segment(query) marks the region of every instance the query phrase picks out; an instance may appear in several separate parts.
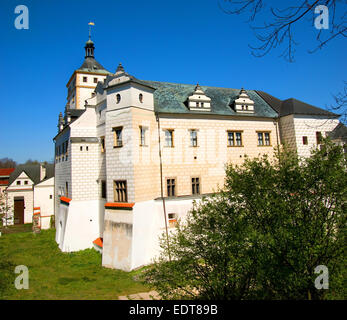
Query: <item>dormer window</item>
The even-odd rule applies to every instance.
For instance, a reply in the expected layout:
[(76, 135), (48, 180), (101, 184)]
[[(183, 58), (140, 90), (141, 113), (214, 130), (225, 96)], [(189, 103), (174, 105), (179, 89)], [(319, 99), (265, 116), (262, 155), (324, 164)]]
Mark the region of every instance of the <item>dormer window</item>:
[(250, 99), (245, 89), (242, 88), (240, 91), (238, 98), (230, 105), (234, 108), (235, 112), (246, 113), (254, 113), (254, 101)]
[(188, 97), (187, 101), (187, 105), (190, 110), (195, 111), (210, 111), (211, 109), (211, 100), (205, 93), (199, 85), (198, 83), (194, 91), (191, 96)]

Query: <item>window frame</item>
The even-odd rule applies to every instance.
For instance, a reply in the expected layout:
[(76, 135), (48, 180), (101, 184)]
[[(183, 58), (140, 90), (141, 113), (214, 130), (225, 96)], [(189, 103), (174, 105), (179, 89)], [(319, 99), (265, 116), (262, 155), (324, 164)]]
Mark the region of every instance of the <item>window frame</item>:
[[(177, 185), (176, 181), (177, 181), (176, 177), (167, 177), (165, 178), (166, 182), (166, 194), (168, 198), (171, 197), (176, 197), (177, 195)], [(170, 189), (170, 193), (169, 191)], [(168, 183), (169, 182), (171, 183)]]
[(101, 136), (100, 139), (101, 153), (105, 153), (106, 150), (105, 145), (105, 136)]
[[(227, 130), (227, 146), (230, 147), (244, 147), (243, 140), (243, 130)], [(239, 134), (240, 135), (240, 139), (237, 139), (237, 135)], [(231, 141), (230, 137), (230, 133), (232, 137), (232, 139)], [(240, 141), (240, 144), (236, 143), (239, 141)], [(232, 143), (232, 144), (229, 143), (232, 141)]]
[(322, 144), (322, 140), (323, 136), (321, 131), (316, 131), (316, 144), (318, 145)]
[[(129, 202), (128, 201), (127, 186), (127, 180), (115, 180), (114, 179), (113, 184), (114, 202), (125, 203)], [(118, 183), (118, 187), (117, 185)]]
[[(123, 147), (123, 128), (121, 125), (120, 127), (116, 127), (112, 128), (113, 134), (113, 140), (114, 140), (113, 144), (113, 148), (118, 148)], [(120, 132), (120, 139), (117, 133), (119, 130)]]
[[(258, 140), (257, 146), (260, 147), (270, 147), (272, 146), (271, 131), (266, 130), (264, 131), (256, 131), (257, 135), (257, 142)], [(267, 139), (266, 138), (266, 133), (268, 136), (268, 144), (266, 144)], [(259, 144), (260, 139), (259, 138), (261, 134), (261, 138), (262, 144)]]
[(106, 180), (101, 180), (101, 198), (103, 199), (107, 199), (107, 187)]
[[(148, 129), (148, 127), (144, 126), (139, 126), (140, 132), (140, 146), (148, 146), (146, 142), (146, 135), (147, 137), (146, 133)], [(143, 136), (142, 134), (143, 132)]]
[[(164, 146), (168, 148), (173, 148), (174, 146), (174, 129), (163, 129), (164, 133), (164, 138), (165, 144)], [(167, 132), (171, 133), (171, 137), (170, 142), (171, 140), (171, 145), (168, 145), (167, 143), (169, 140), (167, 138), (166, 132), (167, 134)]]
[[(177, 222), (177, 213), (171, 212), (167, 214), (168, 224), (169, 224), (169, 228), (174, 228), (176, 226)], [(170, 218), (170, 215), (172, 215), (174, 216)]]
[(192, 195), (200, 195), (201, 193), (201, 180), (200, 176), (192, 176), (191, 179), (191, 185)]
[[(198, 131), (200, 130), (196, 129), (189, 129), (190, 139), (190, 147), (198, 147)], [(195, 138), (191, 135), (194, 133), (195, 133)], [(195, 140), (195, 145), (194, 143)]]
[(302, 139), (303, 145), (308, 145), (308, 136), (302, 136)]

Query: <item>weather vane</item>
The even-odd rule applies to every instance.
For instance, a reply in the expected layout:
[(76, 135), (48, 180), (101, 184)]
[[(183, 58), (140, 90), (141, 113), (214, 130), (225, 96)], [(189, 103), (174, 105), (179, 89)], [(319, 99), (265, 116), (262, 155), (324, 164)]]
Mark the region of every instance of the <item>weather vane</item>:
[(91, 40), (91, 26), (95, 26), (95, 23), (94, 22), (90, 22), (88, 23), (89, 27), (89, 40)]

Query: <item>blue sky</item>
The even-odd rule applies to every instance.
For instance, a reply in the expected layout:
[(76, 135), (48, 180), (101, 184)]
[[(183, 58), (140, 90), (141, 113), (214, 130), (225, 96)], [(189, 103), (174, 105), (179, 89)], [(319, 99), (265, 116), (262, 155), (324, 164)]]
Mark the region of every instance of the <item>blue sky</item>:
[[(54, 147), (52, 139), (57, 134), (57, 119), (59, 112), (64, 110), (66, 99), (66, 84), (73, 72), (83, 63), (85, 42), (88, 38), (88, 21), (95, 22), (92, 37), (96, 45), (95, 58), (109, 71), (113, 72), (121, 61), (126, 71), (139, 79), (186, 83), (225, 87), (263, 90), (281, 99), (293, 97), (323, 108), (333, 102), (332, 95), (342, 90), (346, 72), (346, 42), (341, 38), (331, 42), (329, 46), (311, 55), (306, 51), (314, 47), (315, 29), (309, 21), (296, 26), (296, 39), (300, 44), (297, 48), (295, 63), (289, 63), (279, 56), (281, 50), (276, 50), (262, 58), (252, 57), (248, 44), (258, 44), (244, 16), (227, 15), (219, 9), (217, 0), (177, 0), (173, 1), (153, 0), (134, 0), (130, 1), (110, 0), (97, 1), (91, 0), (40, 0), (26, 1), (2, 0), (0, 6), (1, 47), (0, 51), (1, 73), (0, 83), (3, 90), (0, 101), (0, 158), (9, 157), (20, 163), (30, 158), (42, 161), (53, 159)], [(29, 30), (18, 30), (14, 27), (15, 7), (22, 4), (29, 8)], [(281, 1), (282, 6), (293, 1)]]

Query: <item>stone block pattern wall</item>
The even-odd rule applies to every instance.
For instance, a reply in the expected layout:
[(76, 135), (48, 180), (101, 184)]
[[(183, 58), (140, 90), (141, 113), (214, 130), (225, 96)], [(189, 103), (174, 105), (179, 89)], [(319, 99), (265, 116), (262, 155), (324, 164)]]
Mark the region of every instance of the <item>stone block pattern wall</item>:
[[(166, 178), (175, 178), (177, 195), (192, 195), (191, 177), (200, 177), (201, 193), (210, 193), (218, 190), (218, 186), (223, 187), (225, 172), (225, 165), (230, 162), (234, 164), (241, 164), (244, 160), (246, 155), (251, 158), (266, 154), (273, 156), (273, 149), (277, 144), (276, 128), (273, 120), (265, 120), (255, 119), (239, 120), (223, 118), (208, 118), (170, 117), (160, 117), (160, 128), (162, 152), (164, 193), (166, 197)], [(152, 199), (160, 196), (160, 186), (157, 124), (153, 115), (146, 116), (135, 110), (133, 114), (134, 150), (134, 157), (136, 201), (142, 201)], [(228, 147), (227, 130), (236, 131), (242, 131), (243, 147)], [(270, 132), (271, 146), (258, 146), (257, 130)], [(143, 147), (139, 145), (140, 134), (139, 125), (148, 125), (148, 147)], [(165, 147), (165, 129), (174, 129), (174, 147)], [(192, 147), (190, 140), (190, 129), (197, 129), (198, 147)]]
[(286, 144), (290, 149), (295, 150), (296, 150), (296, 142), (295, 129), (294, 124), (293, 115), (287, 115), (289, 116), (281, 117), (279, 122), (281, 141), (282, 144)]
[[(126, 108), (121, 110), (115, 110), (107, 111), (106, 116), (105, 136), (106, 154), (107, 193), (107, 202), (115, 202), (113, 188), (115, 180), (127, 180), (127, 190), (128, 202), (135, 202), (134, 181), (133, 152), (134, 148), (132, 136), (132, 119), (131, 108)], [(114, 133), (113, 128), (122, 127), (122, 139), (123, 147), (114, 147)]]
[[(315, 117), (311, 116), (310, 118), (302, 116), (296, 116), (293, 118), (295, 130), (296, 135), (295, 136), (298, 155), (304, 157), (309, 157), (312, 149), (313, 148), (317, 147), (316, 138), (316, 132), (321, 132), (322, 136), (326, 138), (326, 133), (333, 130), (338, 124), (338, 119), (326, 119), (319, 117)], [(306, 136), (309, 144), (305, 145), (303, 144), (303, 136)]]
[[(55, 182), (54, 194), (55, 212), (57, 213), (59, 209), (60, 203), (60, 197), (58, 196), (64, 195), (71, 198), (71, 188), (72, 184), (71, 177), (71, 157), (72, 159), (71, 150), (72, 152), (71, 146), (70, 139), (69, 141), (70, 135), (70, 131), (68, 131), (65, 133), (56, 140), (55, 147), (60, 145), (67, 140), (69, 140), (68, 147), (68, 153), (67, 151), (68, 157), (66, 161), (66, 157), (63, 161), (62, 158), (58, 162), (56, 159), (55, 168), (55, 178), (54, 184)], [(68, 194), (65, 194), (66, 187), (66, 183), (68, 183)]]

